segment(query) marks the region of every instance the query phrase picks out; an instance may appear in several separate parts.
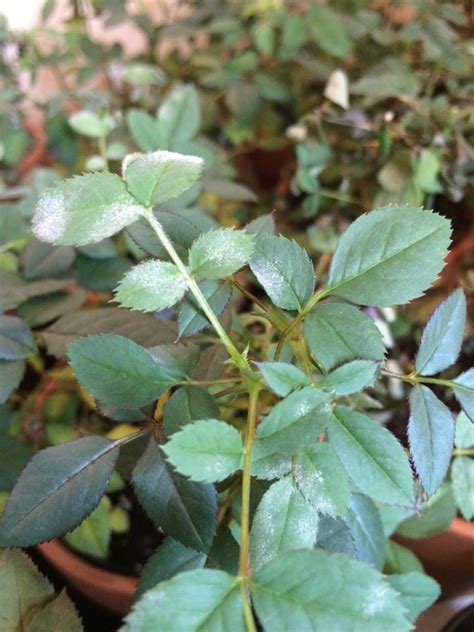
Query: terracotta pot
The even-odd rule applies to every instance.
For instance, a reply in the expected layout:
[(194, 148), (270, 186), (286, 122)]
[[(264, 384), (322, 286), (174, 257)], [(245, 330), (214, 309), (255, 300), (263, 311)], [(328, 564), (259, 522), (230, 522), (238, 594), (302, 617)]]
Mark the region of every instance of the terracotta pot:
[(41, 544), (36, 547), (40, 554), (50, 562), (74, 587), (91, 600), (115, 613), (123, 615), (129, 611), (138, 580), (138, 577), (115, 573), (98, 567), (82, 558), (66, 547), (58, 539), (53, 541)]
[(436, 535), (418, 540), (398, 537), (395, 539), (414, 552), (419, 558), (428, 574), (436, 579), (442, 587), (443, 597), (451, 597), (459, 595), (470, 589), (474, 589), (474, 522), (470, 523), (457, 517), (446, 531)]

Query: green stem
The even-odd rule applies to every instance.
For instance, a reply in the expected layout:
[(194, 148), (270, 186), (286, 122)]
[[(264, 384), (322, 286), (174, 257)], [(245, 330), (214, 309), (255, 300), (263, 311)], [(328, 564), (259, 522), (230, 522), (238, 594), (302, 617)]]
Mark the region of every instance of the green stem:
[(109, 163), (107, 154), (106, 137), (102, 136), (98, 138), (98, 146), (100, 155), (104, 161), (105, 163), (105, 170), (109, 171)]
[(453, 450), (453, 456), (474, 456), (474, 448), (457, 448)]
[(437, 378), (431, 378), (417, 375), (414, 373), (406, 375), (399, 374), (393, 373), (383, 368), (382, 373), (389, 378), (394, 378), (408, 383), (412, 385), (421, 384), (432, 384), (444, 386), (452, 389), (453, 383), (449, 380), (445, 380)]
[(248, 578), (241, 578), (240, 587), (242, 598), (243, 607), (245, 623), (246, 623), (247, 632), (257, 632), (257, 630), (252, 610), (248, 588)]
[(179, 256), (160, 223), (155, 219), (152, 209), (148, 209), (144, 214), (156, 234), (165, 248), (169, 255), (188, 283), (188, 287), (194, 296), (197, 302), (211, 324), (227, 350), (234, 363), (242, 372), (253, 380), (259, 379), (256, 373), (251, 369), (247, 359), (239, 352), (224, 329), (211, 308), (196, 282)]
[(242, 376), (238, 376), (234, 377), (224, 378), (219, 379), (209, 380), (187, 380), (176, 383), (182, 386), (209, 386), (225, 384), (236, 384), (242, 382), (245, 378)]

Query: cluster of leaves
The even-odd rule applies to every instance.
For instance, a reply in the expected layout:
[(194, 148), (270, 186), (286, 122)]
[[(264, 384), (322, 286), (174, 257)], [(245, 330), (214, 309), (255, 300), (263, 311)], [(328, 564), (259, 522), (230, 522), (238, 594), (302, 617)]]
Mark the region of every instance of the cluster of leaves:
[[(409, 630), (416, 615), (435, 599), (440, 591), (408, 550), (385, 539), (395, 531), (416, 538), (440, 526), (436, 506), (453, 507), (451, 488), (445, 483), (455, 442), (457, 452), (452, 467), (453, 491), (465, 517), (472, 517), (472, 458), (468, 457), (474, 413), (474, 373), (472, 368), (452, 380), (431, 377), (455, 363), (462, 342), (465, 319), (465, 299), (460, 289), (439, 305), (425, 329), (412, 373), (395, 377), (410, 385), (410, 452), (418, 477), (415, 481), (408, 456), (392, 434), (362, 410), (371, 408), (366, 392), (385, 379), (385, 348), (374, 322), (361, 307), (399, 305), (423, 294), (441, 271), (450, 241), (450, 223), (441, 216), (412, 206), (383, 207), (357, 219), (340, 238), (323, 287), (305, 250), (295, 242), (274, 234), (272, 217), (261, 218), (242, 229), (212, 228), (193, 236), (167, 225), (162, 205), (195, 186), (203, 170), (202, 158), (164, 151), (126, 156), (121, 176), (103, 172), (66, 179), (40, 196), (32, 223), (36, 236), (61, 248), (88, 248), (141, 221), (155, 240), (156, 259), (143, 260), (126, 272), (115, 292), (115, 300), (134, 311), (166, 313), (172, 307), (171, 330), (187, 341), (171, 344), (158, 338), (170, 332), (165, 322), (112, 306), (92, 311), (87, 325), (75, 316), (61, 318), (44, 335), (47, 344), (63, 353), (66, 345), (69, 362), (78, 380), (111, 419), (134, 421), (130, 432), (114, 439), (91, 435), (39, 451), (23, 470), (10, 495), (0, 522), (0, 546), (28, 546), (70, 532), (96, 509), (115, 469), (130, 481), (149, 518), (168, 535), (145, 567), (137, 591), (137, 602), (123, 629), (223, 629), (225, 620), (236, 630), (255, 630), (255, 615), (266, 630), (311, 629), (316, 625), (343, 628)], [(267, 298), (256, 301), (275, 341), (263, 351), (252, 345), (240, 352), (229, 335), (225, 311), (232, 285), (247, 292), (234, 277), (247, 264)], [(434, 385), (450, 388), (464, 411), (455, 424), (452, 414), (429, 387)], [(134, 331), (132, 318), (145, 318), (147, 324)], [(10, 336), (12, 350), (28, 337)], [(234, 397), (242, 397), (246, 422)], [(198, 333), (210, 324), (216, 335)]]

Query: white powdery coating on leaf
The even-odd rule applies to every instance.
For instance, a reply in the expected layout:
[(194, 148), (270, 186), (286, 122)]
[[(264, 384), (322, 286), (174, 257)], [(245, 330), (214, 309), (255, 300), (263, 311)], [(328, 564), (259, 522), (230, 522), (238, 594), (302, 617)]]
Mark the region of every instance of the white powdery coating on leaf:
[(145, 154), (137, 152), (127, 155), (122, 162), (122, 172), (124, 175), (128, 167), (136, 160), (142, 158), (146, 159), (147, 163), (151, 166), (157, 167), (166, 162), (172, 161), (176, 164), (181, 165), (189, 165), (204, 166), (204, 160), (200, 157), (162, 150), (159, 150), (155, 152)]
[(382, 612), (385, 608), (389, 599), (390, 599), (391, 589), (389, 585), (379, 581), (368, 588), (366, 597), (362, 605), (362, 612), (365, 617), (371, 617), (379, 612)]
[(252, 253), (254, 246), (253, 237), (247, 233), (236, 231), (232, 228), (218, 229), (207, 232), (200, 236), (194, 243), (191, 249), (190, 258), (190, 262), (193, 268), (197, 270), (205, 270), (205, 276), (212, 278), (222, 276), (227, 276), (241, 267), (248, 261)]
[(65, 199), (63, 194), (59, 191), (53, 190), (42, 195), (39, 199), (35, 214), (32, 221), (32, 229), (36, 237), (42, 241), (53, 243), (60, 238), (66, 228), (67, 220), (65, 209)]

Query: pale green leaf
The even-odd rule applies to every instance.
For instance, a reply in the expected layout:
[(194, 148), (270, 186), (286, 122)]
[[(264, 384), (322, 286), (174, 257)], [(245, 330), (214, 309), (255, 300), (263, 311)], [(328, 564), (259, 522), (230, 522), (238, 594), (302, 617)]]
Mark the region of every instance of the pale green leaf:
[(79, 246), (98, 242), (117, 233), (122, 229), (137, 220), (144, 210), (128, 192), (123, 181), (119, 176), (109, 173), (91, 173), (69, 179), (46, 191), (40, 196), (33, 219), (33, 231), (37, 238), (50, 243)]
[(388, 306), (405, 303), (421, 295), (436, 279), (443, 266), (450, 240), (451, 229), (449, 221), (443, 217), (432, 212), (403, 206), (388, 206), (359, 217), (341, 236), (332, 260), (328, 280), (328, 293), (332, 294), (363, 305)]
[(422, 484), (428, 495), (432, 495), (444, 480), (448, 470), (453, 447), (455, 430), (453, 418), (450, 411), (434, 394), (428, 386), (416, 385), (410, 393), (410, 416), (408, 428), (408, 435), (410, 450), (414, 463)]
[(327, 390), (332, 392), (340, 396), (347, 395), (358, 392), (373, 384), (376, 375), (379, 369), (379, 365), (374, 362), (366, 360), (354, 360), (335, 369), (322, 379), (318, 383)]
[(474, 515), (474, 459), (462, 456), (454, 459), (451, 469), (451, 477), (454, 495), (458, 506), (464, 518), (468, 521), (473, 519)]
[(280, 236), (270, 236), (257, 240), (255, 247), (255, 251), (250, 262), (251, 269), (274, 304), (284, 309), (293, 310), (298, 310), (302, 308), (313, 294), (315, 281), (313, 265), (306, 251), (295, 242)]
[(418, 159), (414, 179), (415, 185), (423, 192), (432, 194), (442, 192), (443, 189), (441, 183), (439, 182), (438, 175), (441, 169), (441, 163), (437, 153), (434, 149), (428, 148), (422, 150)]
[(110, 502), (108, 498), (103, 497), (94, 511), (79, 525), (72, 531), (64, 536), (64, 540), (71, 546), (78, 551), (99, 558), (104, 558), (108, 555), (108, 550), (111, 534)]
[(53, 601), (49, 603), (38, 613), (33, 618), (31, 622), (31, 627), (28, 628), (28, 632), (64, 632), (65, 629), (69, 632), (83, 632), (83, 627), (81, 621), (73, 603), (67, 594), (64, 589)]
[(387, 574), (404, 573), (415, 571), (423, 572), (423, 566), (414, 553), (409, 549), (401, 545), (391, 539), (387, 540), (386, 539), (384, 572)]
[(369, 418), (348, 408), (340, 406), (335, 409), (329, 425), (329, 438), (331, 443), (342, 462), (349, 476), (362, 492), (374, 499), (389, 504), (411, 505), (414, 500), (413, 480), (410, 465), (401, 445), (390, 432)]
[(446, 369), (455, 362), (460, 351), (463, 339), (466, 316), (466, 302), (463, 290), (458, 289), (447, 299), (442, 302), (433, 313), (424, 330), (416, 359), (416, 367), (417, 373), (426, 376), (432, 375)]
[(140, 110), (132, 110), (127, 111), (126, 119), (129, 131), (132, 137), (142, 151), (151, 152), (158, 150), (162, 144), (162, 138), (156, 120), (148, 114)]
[(198, 482), (214, 482), (223, 480), (232, 474), (241, 467), (243, 452), (242, 439), (240, 433), (232, 426), (224, 422), (214, 419), (207, 419), (194, 422), (185, 426), (178, 432), (174, 433), (170, 439), (162, 448), (169, 460), (179, 472)]
[(358, 559), (372, 565), (379, 570), (383, 570), (385, 554), (385, 538), (381, 519), (377, 509), (372, 501), (362, 494), (353, 494), (350, 498), (347, 514), (345, 520), (350, 530), (354, 541)]
[(309, 379), (298, 367), (291, 364), (283, 362), (263, 362), (256, 363), (265, 381), (276, 394), (285, 397), (292, 391), (302, 387), (311, 385)]
[(189, 423), (203, 419), (208, 419), (219, 418), (219, 408), (215, 402), (213, 397), (205, 390), (199, 387), (193, 386), (179, 388), (175, 391), (167, 403), (164, 410), (163, 419), (165, 431), (168, 436), (180, 430)]
[(399, 599), (407, 611), (406, 615), (409, 620), (414, 622), (417, 616), (435, 602), (441, 593), (440, 587), (435, 580), (421, 572), (416, 571), (398, 575), (390, 575), (387, 579), (394, 590), (401, 594)]
[(254, 237), (247, 232), (230, 228), (221, 228), (203, 233), (193, 244), (189, 252), (189, 265), (192, 273), (203, 278), (212, 279), (224, 278), (231, 275), (247, 263), (251, 256), (254, 248)]
[(452, 383), (452, 387), (455, 395), (465, 413), (470, 420), (474, 423), (474, 368), (471, 368), (456, 378)]
[(351, 42), (348, 36), (344, 22), (339, 14), (334, 11), (327, 6), (316, 4), (312, 6), (309, 23), (311, 32), (317, 44), (324, 52), (339, 58), (344, 58), (349, 54), (351, 47)]
[(463, 411), (457, 417), (456, 423), (455, 436), (455, 444), (456, 448), (470, 448), (474, 447), (474, 425), (469, 419)]
[(199, 95), (195, 87), (191, 84), (177, 86), (169, 93), (159, 107), (157, 114), (157, 124), (159, 132), (164, 148), (171, 149), (179, 149), (181, 144), (192, 139), (196, 135), (199, 130), (201, 122), (201, 111)]
[(445, 531), (456, 516), (457, 512), (457, 508), (451, 485), (446, 481), (425, 504), (421, 508), (421, 513), (415, 514), (403, 521), (397, 528), (396, 533), (402, 536), (415, 539), (427, 537)]
[(90, 111), (83, 110), (78, 112), (77, 112), (69, 117), (69, 124), (74, 131), (82, 135), (94, 138), (104, 137), (110, 130), (110, 129), (105, 118), (98, 115)]
[[(416, 96), (420, 88), (420, 80), (412, 71), (409, 65), (403, 61), (398, 57), (384, 57), (381, 62), (373, 64), (366, 73), (359, 79), (351, 83), (350, 89), (352, 93), (365, 96), (372, 100), (383, 99), (390, 97), (398, 97), (401, 95)], [(385, 80), (390, 76), (390, 81)]]

